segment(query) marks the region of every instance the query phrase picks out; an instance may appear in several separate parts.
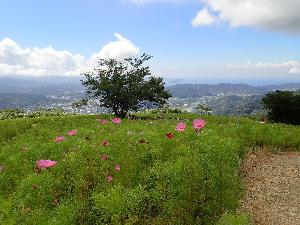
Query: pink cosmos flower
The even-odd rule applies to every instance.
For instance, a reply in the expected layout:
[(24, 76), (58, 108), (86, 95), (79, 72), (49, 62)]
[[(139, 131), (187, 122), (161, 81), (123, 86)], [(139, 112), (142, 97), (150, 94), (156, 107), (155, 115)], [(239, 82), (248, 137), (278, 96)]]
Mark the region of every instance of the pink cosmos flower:
[(183, 122), (179, 122), (176, 127), (176, 131), (181, 132), (183, 132), (185, 130), (186, 126), (187, 125)]
[(104, 125), (108, 123), (109, 122), (105, 119), (96, 119), (100, 124)]
[(104, 119), (99, 122), (103, 125), (104, 125), (108, 123), (109, 122), (105, 119)]
[(36, 163), (38, 169), (42, 169), (52, 167), (56, 165), (57, 163), (57, 161), (47, 160), (38, 160)]
[(112, 175), (110, 175), (106, 177), (107, 182), (110, 183), (111, 183), (113, 179)]
[(77, 130), (70, 130), (69, 132), (68, 130), (68, 134), (69, 136), (73, 136), (77, 134)]
[(119, 172), (121, 168), (120, 164), (116, 164), (115, 167), (115, 171)]
[(101, 156), (101, 160), (104, 161), (108, 160), (109, 157), (108, 154), (104, 154), (102, 155)]
[(110, 143), (106, 140), (105, 139), (102, 143), (102, 146), (108, 146), (109, 144)]
[(175, 136), (170, 132), (166, 134), (166, 138), (171, 139)]
[(56, 142), (61, 142), (65, 140), (65, 137), (63, 136), (58, 136), (53, 140)]
[(204, 127), (206, 123), (206, 121), (201, 119), (195, 119), (193, 122), (193, 126), (197, 133), (198, 132), (199, 132), (200, 129), (204, 128)]
[(112, 122), (116, 124), (120, 124), (121, 122), (121, 118), (115, 117), (117, 118), (112, 119)]

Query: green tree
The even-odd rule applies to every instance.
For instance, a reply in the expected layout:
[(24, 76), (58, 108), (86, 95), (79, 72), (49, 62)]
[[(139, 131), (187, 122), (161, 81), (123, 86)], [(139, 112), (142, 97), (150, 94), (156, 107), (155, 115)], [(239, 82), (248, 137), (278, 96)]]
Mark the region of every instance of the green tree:
[(123, 118), (125, 117), (128, 111), (135, 111), (142, 107), (151, 107), (155, 105), (159, 106), (165, 104), (167, 99), (172, 96), (169, 92), (165, 90), (163, 79), (160, 77), (156, 77), (152, 76), (149, 66), (144, 66), (144, 63), (152, 57), (144, 53), (142, 56), (129, 58), (123, 60), (109, 59), (100, 59), (96, 68), (91, 72), (84, 73), (85, 80), (82, 80), (82, 84), (86, 87), (88, 98), (96, 98), (100, 100), (100, 106), (108, 108), (117, 116)]
[(276, 90), (278, 91), (268, 93), (264, 98), (263, 96), (262, 102), (264, 105), (268, 110), (268, 117), (271, 121), (292, 124), (300, 124), (300, 96), (299, 92), (284, 91)]

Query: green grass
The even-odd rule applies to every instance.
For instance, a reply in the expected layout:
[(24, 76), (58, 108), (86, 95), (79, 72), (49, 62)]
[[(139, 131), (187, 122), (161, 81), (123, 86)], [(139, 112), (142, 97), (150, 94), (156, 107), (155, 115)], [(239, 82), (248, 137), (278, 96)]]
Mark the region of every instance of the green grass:
[[(0, 173), (0, 224), (213, 224), (219, 221), (220, 225), (229, 220), (233, 224), (246, 224), (244, 215), (232, 215), (226, 212), (234, 212), (243, 193), (239, 177), (239, 170), (242, 157), (248, 148), (266, 145), (275, 151), (284, 150), (300, 150), (299, 126), (261, 124), (243, 117), (238, 124), (235, 117), (224, 117), (206, 116), (207, 125), (198, 137), (192, 127), (192, 121), (199, 115), (187, 114), (166, 114), (163, 120), (152, 114), (143, 114), (143, 120), (123, 120), (121, 124), (112, 124), (100, 125), (95, 118), (109, 118), (109, 115), (90, 116), (50, 117), (32, 119), (26, 118), (0, 121), (0, 165), (4, 168)], [(58, 161), (57, 166), (37, 172), (35, 166), (38, 159), (49, 159)], [(175, 132), (175, 126), (181, 119), (187, 123), (187, 130), (182, 133)], [(57, 135), (64, 135), (66, 140), (59, 143), (53, 141)], [(77, 136), (67, 136), (67, 130), (78, 129)], [(170, 140), (164, 136), (167, 132), (171, 132), (176, 136)], [(113, 166), (118, 163), (122, 166), (120, 172), (115, 171)], [(108, 154), (110, 158), (106, 161), (101, 160), (101, 154)], [(109, 140), (109, 146), (101, 146), (103, 140)], [(106, 176), (113, 175), (112, 183), (107, 182)], [(138, 143), (142, 139), (146, 140), (145, 144)]]

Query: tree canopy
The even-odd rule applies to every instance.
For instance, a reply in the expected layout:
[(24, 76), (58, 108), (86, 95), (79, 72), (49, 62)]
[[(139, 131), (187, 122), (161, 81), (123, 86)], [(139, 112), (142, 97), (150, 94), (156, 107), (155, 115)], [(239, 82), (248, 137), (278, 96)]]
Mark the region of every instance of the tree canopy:
[(82, 80), (82, 84), (86, 87), (88, 98), (95, 98), (100, 100), (100, 106), (111, 109), (118, 117), (124, 118), (129, 111), (135, 111), (142, 107), (150, 107), (155, 105), (159, 106), (165, 104), (167, 99), (172, 96), (169, 92), (165, 90), (163, 79), (159, 77), (152, 76), (149, 66), (144, 66), (144, 63), (153, 57), (146, 54), (144, 54), (139, 57), (133, 57), (122, 60), (112, 59), (99, 59), (98, 66), (93, 71), (82, 74), (85, 76), (85, 80)]
[(268, 114), (268, 118), (274, 122), (278, 122), (290, 124), (300, 124), (300, 96), (299, 92), (286, 91), (282, 91), (278, 90), (277, 91), (268, 93), (262, 100), (262, 102), (267, 109), (269, 110)]

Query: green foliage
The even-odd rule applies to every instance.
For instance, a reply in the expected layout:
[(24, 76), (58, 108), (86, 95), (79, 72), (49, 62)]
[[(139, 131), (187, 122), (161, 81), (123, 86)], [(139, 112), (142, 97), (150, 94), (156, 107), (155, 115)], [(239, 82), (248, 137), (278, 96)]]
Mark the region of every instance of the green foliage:
[(72, 114), (65, 112), (61, 109), (37, 109), (31, 112), (26, 112), (22, 110), (18, 109), (2, 109), (4, 110), (0, 110), (0, 120), (10, 119), (23, 118), (38, 118), (52, 116), (68, 116), (72, 115)]
[[(223, 214), (237, 208), (242, 194), (242, 190), (238, 174), (241, 159), (247, 148), (262, 145), (276, 146), (281, 149), (288, 148), (300, 151), (299, 127), (286, 125), (275, 125), (261, 124), (242, 117), (238, 127), (236, 118), (226, 117), (204, 116), (208, 124), (198, 137), (192, 127), (192, 120), (200, 116), (192, 114), (175, 114), (166, 114), (165, 119), (155, 119), (156, 114), (145, 114), (143, 120), (139, 117), (134, 120), (122, 120), (122, 124), (111, 124), (101, 125), (96, 120), (97, 116), (85, 116), (28, 118), (0, 121), (0, 136), (3, 140), (0, 146), (0, 164), (4, 169), (0, 171), (0, 224), (165, 224), (213, 224), (217, 221), (221, 224), (246, 224), (244, 215)], [(40, 159), (58, 160), (57, 166), (39, 172), (35, 171), (35, 162)], [(175, 132), (177, 121), (184, 121), (188, 124), (184, 133)], [(65, 135), (67, 140), (59, 143), (52, 141), (57, 135)], [(67, 131), (75, 128), (79, 131), (76, 136), (66, 136)], [(175, 137), (170, 140), (164, 137), (167, 132), (173, 132)], [(101, 160), (101, 155), (105, 153), (109, 155), (109, 159), (105, 161)], [(116, 163), (121, 165), (120, 173), (113, 170)], [(102, 140), (109, 140), (109, 146), (102, 146)], [(106, 176), (113, 175), (112, 183), (107, 182)], [(110, 119), (109, 115), (102, 115), (101, 118)], [(145, 140), (144, 144), (138, 143), (141, 139)]]
[(253, 123), (249, 122), (240, 126), (239, 131), (240, 138), (244, 141), (244, 145), (250, 147), (254, 147), (252, 148), (266, 146), (270, 148), (273, 152), (281, 151), (296, 150), (300, 150), (299, 126), (286, 125), (282, 124), (278, 125), (272, 124), (260, 124), (256, 126), (253, 126)]
[(245, 214), (240, 214), (236, 215), (228, 213), (224, 213), (226, 214), (223, 214), (219, 221), (218, 221), (216, 225), (251, 225), (251, 221), (250, 223), (248, 216)]
[(269, 111), (268, 115), (269, 119), (275, 122), (285, 123), (290, 124), (300, 124), (300, 95), (295, 92), (296, 93), (289, 91), (281, 91), (277, 90), (277, 91), (269, 93), (262, 99), (262, 101), (265, 106)]
[(22, 110), (18, 109), (4, 109), (0, 110), (0, 120), (7, 119), (11, 119), (22, 118), (24, 117), (26, 113)]
[(123, 118), (126, 116), (127, 112), (132, 110), (134, 111), (141, 107), (149, 107), (154, 105), (152, 104), (160, 105), (164, 104), (171, 95), (169, 92), (164, 89), (163, 78), (151, 76), (151, 72), (148, 66), (143, 66), (144, 63), (152, 57), (148, 55), (144, 54), (139, 58), (128, 58), (122, 61), (119, 61), (115, 59), (100, 59), (97, 68), (91, 72), (84, 73), (85, 80), (82, 80), (82, 84), (87, 88), (87, 93), (90, 98), (96, 98), (100, 100), (100, 105), (110, 109), (114, 112), (116, 116)]
[(143, 117), (147, 117), (149, 114), (149, 117), (154, 118), (165, 118), (166, 114), (168, 116), (172, 114), (174, 114), (177, 116), (183, 114), (187, 114), (187, 112), (181, 109), (177, 108), (171, 108), (168, 106), (165, 106), (154, 109), (151, 109), (145, 110), (141, 112), (133, 114), (131, 115), (142, 118)]
[(8, 140), (11, 139), (20, 134), (28, 129), (32, 128), (31, 127), (34, 123), (34, 121), (26, 119), (16, 119), (12, 120), (5, 120), (1, 121), (0, 119), (0, 143)]

